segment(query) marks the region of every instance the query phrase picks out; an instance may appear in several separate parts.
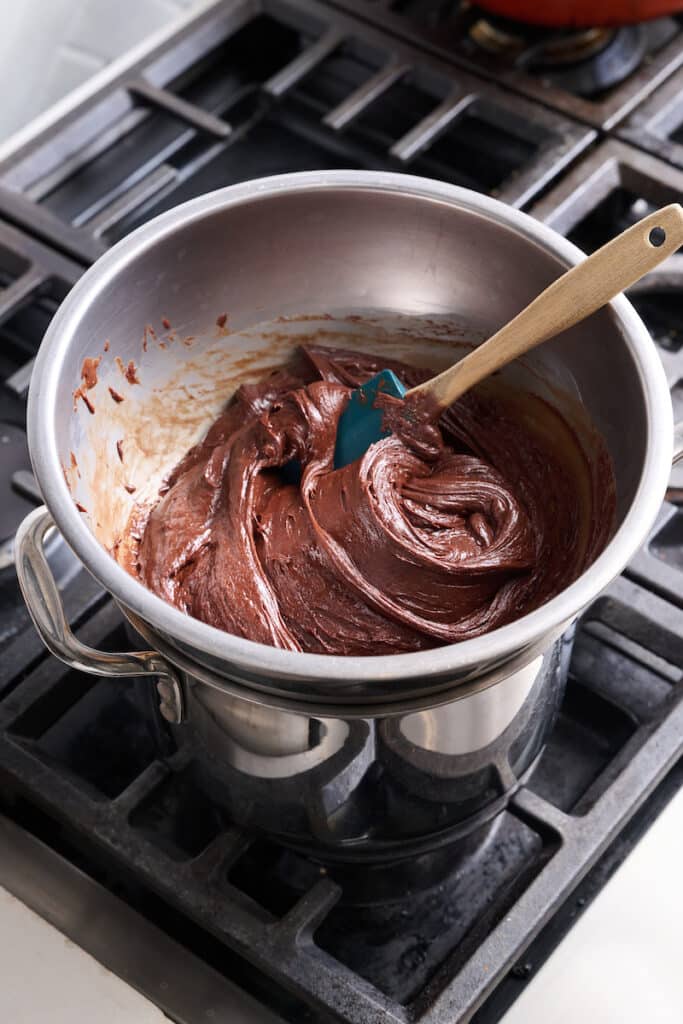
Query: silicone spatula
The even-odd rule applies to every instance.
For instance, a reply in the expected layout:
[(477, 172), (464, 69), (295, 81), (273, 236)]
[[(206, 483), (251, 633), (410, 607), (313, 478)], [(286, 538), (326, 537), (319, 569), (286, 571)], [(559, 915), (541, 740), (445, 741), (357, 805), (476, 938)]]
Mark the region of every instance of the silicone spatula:
[(645, 218), (613, 239), (556, 280), (509, 322), (484, 343), (439, 375), (407, 391), (392, 371), (382, 370), (354, 392), (339, 421), (335, 452), (335, 469), (359, 459), (371, 445), (389, 434), (383, 425), (382, 410), (376, 407), (376, 398), (380, 391), (402, 399), (419, 394), (428, 399), (435, 417), (469, 389), (516, 358), (581, 321), (638, 280), (683, 245), (683, 206), (671, 204)]

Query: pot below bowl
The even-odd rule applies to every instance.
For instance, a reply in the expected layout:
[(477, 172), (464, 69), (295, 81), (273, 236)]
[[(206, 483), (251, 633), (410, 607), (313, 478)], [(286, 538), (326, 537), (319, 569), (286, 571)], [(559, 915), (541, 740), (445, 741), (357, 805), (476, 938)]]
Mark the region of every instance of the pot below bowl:
[(486, 688), (468, 694), (460, 687), (434, 707), (400, 713), (390, 708), (374, 717), (327, 717), (270, 707), (226, 692), (188, 675), (183, 678), (184, 724), (174, 730), (177, 740), (188, 748), (203, 791), (239, 825), (269, 834), (284, 845), (313, 854), (324, 862), (358, 860), (396, 860), (457, 841), (476, 830), (501, 811), (532, 770), (553, 725), (563, 695), (573, 637), (573, 629), (522, 668), (505, 675)]

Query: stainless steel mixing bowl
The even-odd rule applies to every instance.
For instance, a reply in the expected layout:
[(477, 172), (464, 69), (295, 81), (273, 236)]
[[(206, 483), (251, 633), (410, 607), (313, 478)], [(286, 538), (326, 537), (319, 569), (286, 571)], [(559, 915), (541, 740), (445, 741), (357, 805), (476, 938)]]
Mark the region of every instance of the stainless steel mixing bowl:
[[(136, 436), (136, 483), (156, 486), (164, 466), (196, 437), (243, 371), (243, 353), (256, 354), (262, 366), (282, 358), (296, 332), (290, 321), (261, 334), (254, 324), (310, 313), (334, 319), (304, 321), (311, 330), (346, 330), (370, 349), (410, 350), (411, 336), (434, 334), (433, 350), (446, 361), (457, 352), (458, 337), (480, 339), (500, 326), (582, 254), (573, 245), (531, 218), (484, 196), (430, 180), (382, 173), (342, 171), (288, 175), (242, 184), (198, 198), (159, 217), (118, 244), (88, 271), (63, 303), (41, 346), (31, 385), (28, 420), (32, 463), (47, 506), (27, 518), (18, 537), (18, 574), (42, 640), (58, 657), (86, 671), (108, 675), (148, 674), (159, 677), (162, 712), (195, 747), (201, 768), (238, 820), (276, 831), (291, 842), (315, 844), (340, 853), (393, 850), (460, 831), (499, 807), (538, 757), (559, 700), (564, 674), (560, 635), (622, 568), (645, 538), (664, 496), (672, 459), (672, 410), (664, 372), (644, 325), (624, 297), (548, 344), (527, 370), (550, 397), (573, 392), (606, 439), (614, 464), (617, 489), (617, 531), (591, 567), (556, 597), (519, 620), (478, 638), (424, 652), (382, 657), (337, 657), (281, 651), (224, 633), (170, 607), (122, 570), (105, 548), (129, 510), (113, 440), (127, 430)], [(71, 635), (42, 554), (42, 542), (53, 521), (77, 556), (116, 601), (152, 650), (113, 655), (86, 649)], [(93, 397), (96, 415), (72, 407), (84, 357), (103, 353), (104, 338), (109, 342)], [(106, 399), (107, 374), (116, 374), (112, 356), (135, 360), (142, 381), (118, 404)], [(169, 345), (143, 344), (143, 326), (164, 317), (174, 326)], [(197, 389), (182, 415), (177, 395)], [(229, 330), (215, 324), (220, 312), (229, 313)], [(67, 486), (72, 451), (79, 467)]]

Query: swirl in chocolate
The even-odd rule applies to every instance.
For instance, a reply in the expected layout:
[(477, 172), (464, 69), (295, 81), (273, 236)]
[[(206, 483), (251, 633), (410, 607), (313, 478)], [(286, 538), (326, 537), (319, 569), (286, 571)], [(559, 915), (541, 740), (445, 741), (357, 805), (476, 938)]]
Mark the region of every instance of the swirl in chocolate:
[[(476, 636), (517, 618), (557, 593), (581, 573), (608, 540), (613, 510), (613, 488), (608, 456), (602, 451), (597, 468), (589, 466), (573, 433), (560, 416), (539, 399), (529, 397), (526, 405), (481, 391), (465, 395), (432, 427), (402, 417), (400, 409), (387, 407), (387, 421), (405, 426), (371, 447), (362, 459), (337, 471), (332, 467), (337, 425), (351, 390), (382, 368), (391, 367), (408, 387), (428, 378), (429, 372), (379, 357), (313, 346), (300, 351), (293, 364), (256, 385), (242, 386), (206, 436), (172, 472), (161, 499), (138, 530), (132, 570), (149, 588), (190, 615), (237, 635), (290, 650), (347, 655), (377, 655), (417, 650)], [(289, 483), (280, 468), (294, 458), (303, 466), (300, 484)], [(555, 429), (538, 422), (541, 405)], [(557, 447), (557, 437), (565, 437), (570, 454)]]

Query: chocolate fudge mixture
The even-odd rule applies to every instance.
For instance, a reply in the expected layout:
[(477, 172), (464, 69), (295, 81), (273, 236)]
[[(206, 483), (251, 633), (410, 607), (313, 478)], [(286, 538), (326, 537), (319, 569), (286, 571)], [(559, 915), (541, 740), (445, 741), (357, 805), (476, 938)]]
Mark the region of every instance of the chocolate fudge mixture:
[[(549, 405), (529, 395), (529, 405), (483, 388), (465, 395), (432, 426), (401, 429), (371, 447), (361, 460), (335, 471), (333, 463), (337, 424), (351, 391), (382, 368), (391, 368), (408, 387), (430, 377), (430, 371), (361, 353), (321, 347), (301, 348), (290, 365), (255, 384), (241, 387), (205, 436), (170, 473), (157, 506), (132, 520), (129, 569), (153, 591), (188, 614), (238, 636), (290, 650), (343, 655), (379, 655), (419, 650), (467, 639), (514, 620), (556, 595), (582, 572), (603, 548), (610, 534), (614, 511), (614, 489), (609, 457), (598, 437), (594, 464), (589, 465), (572, 430)], [(302, 468), (298, 484), (281, 468), (296, 458)], [(397, 423), (397, 409), (391, 408), (389, 419)]]

